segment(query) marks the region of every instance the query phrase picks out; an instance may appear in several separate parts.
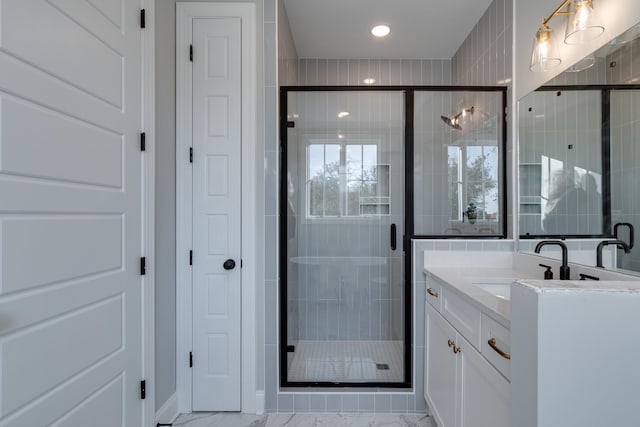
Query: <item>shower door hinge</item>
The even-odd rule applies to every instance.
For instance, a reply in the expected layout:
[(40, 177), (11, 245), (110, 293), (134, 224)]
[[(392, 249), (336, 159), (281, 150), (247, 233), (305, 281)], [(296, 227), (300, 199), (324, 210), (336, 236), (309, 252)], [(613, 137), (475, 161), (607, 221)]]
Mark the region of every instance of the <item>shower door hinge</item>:
[(193, 355), (191, 351), (189, 354), (189, 367), (192, 368), (193, 366)]
[(141, 151), (146, 151), (146, 133), (144, 132), (143, 131), (140, 135), (140, 147)]
[(140, 383), (140, 398), (144, 400), (145, 398), (146, 400), (146, 382), (147, 381), (143, 380)]
[(295, 346), (293, 345), (287, 345), (286, 349), (288, 353), (290, 353), (295, 352)]
[(295, 128), (295, 122), (293, 121), (287, 121), (286, 124), (287, 128)]
[(146, 13), (145, 9), (141, 9), (140, 12), (140, 28), (144, 29), (145, 27), (146, 29)]

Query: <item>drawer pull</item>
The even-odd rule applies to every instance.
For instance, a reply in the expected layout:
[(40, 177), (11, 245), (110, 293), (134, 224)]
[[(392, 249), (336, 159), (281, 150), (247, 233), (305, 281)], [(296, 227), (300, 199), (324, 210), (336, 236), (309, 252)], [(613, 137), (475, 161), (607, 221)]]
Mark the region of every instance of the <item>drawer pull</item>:
[(448, 340), (448, 347), (450, 348), (455, 345), (454, 341), (450, 340)]
[(440, 297), (438, 293), (433, 291), (432, 288), (428, 288), (427, 291), (428, 294), (436, 298)]
[(492, 339), (488, 340), (488, 345), (501, 356), (505, 359), (510, 360), (511, 358), (510, 354), (506, 353), (499, 348), (497, 347), (496, 340), (495, 338), (490, 338)]

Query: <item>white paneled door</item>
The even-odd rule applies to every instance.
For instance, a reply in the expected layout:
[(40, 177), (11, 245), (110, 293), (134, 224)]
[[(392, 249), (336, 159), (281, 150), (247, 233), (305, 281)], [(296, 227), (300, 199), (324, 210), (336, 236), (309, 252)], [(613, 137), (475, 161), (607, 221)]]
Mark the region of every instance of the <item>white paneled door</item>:
[(193, 83), (192, 94), (193, 128), (193, 317), (193, 411), (239, 411), (241, 407), (241, 258), (241, 23), (240, 18), (193, 19)]
[(0, 5), (0, 426), (140, 427), (143, 421), (140, 385), (142, 378), (142, 291), (140, 269), (141, 247), (141, 156), (139, 138), (141, 119), (141, 30), (139, 26), (140, 1), (106, 0), (1, 0)]

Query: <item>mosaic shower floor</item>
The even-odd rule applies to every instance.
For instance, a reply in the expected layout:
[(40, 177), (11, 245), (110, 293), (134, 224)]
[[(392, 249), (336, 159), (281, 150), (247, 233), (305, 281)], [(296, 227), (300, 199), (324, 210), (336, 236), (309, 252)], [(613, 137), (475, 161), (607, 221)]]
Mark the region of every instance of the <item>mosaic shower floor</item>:
[(401, 382), (403, 378), (403, 341), (298, 341), (288, 373), (288, 381), (365, 382)]

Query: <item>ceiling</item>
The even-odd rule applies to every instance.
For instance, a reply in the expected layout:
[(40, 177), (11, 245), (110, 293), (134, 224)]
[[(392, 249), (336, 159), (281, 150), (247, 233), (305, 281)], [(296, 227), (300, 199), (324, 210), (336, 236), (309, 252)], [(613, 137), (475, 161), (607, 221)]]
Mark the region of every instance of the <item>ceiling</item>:
[[(492, 0), (284, 0), (297, 52), (300, 58), (321, 58), (344, 59), (374, 58), (379, 59), (451, 59), (490, 4)], [(387, 24), (391, 29), (391, 34), (382, 39), (375, 38), (370, 32), (371, 28), (378, 24)]]

